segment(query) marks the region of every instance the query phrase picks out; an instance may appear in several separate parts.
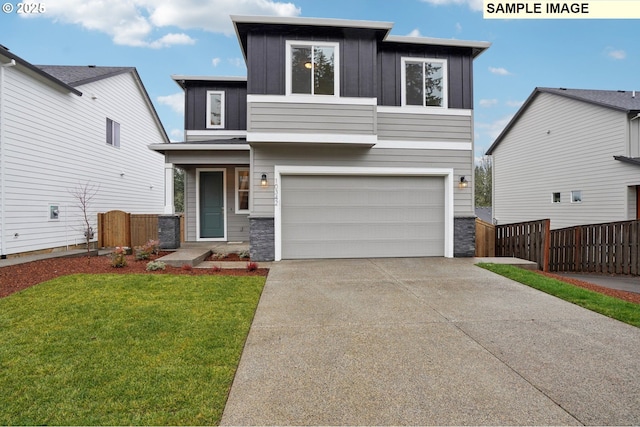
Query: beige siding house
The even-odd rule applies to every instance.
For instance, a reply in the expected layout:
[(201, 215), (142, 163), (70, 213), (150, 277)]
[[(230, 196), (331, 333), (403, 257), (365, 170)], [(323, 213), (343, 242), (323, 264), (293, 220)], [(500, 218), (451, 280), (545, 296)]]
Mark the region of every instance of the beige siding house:
[(168, 167), (178, 166), (186, 171), (186, 205), (187, 240), (199, 242), (216, 241), (249, 241), (253, 260), (278, 260), (282, 259), (433, 256), (474, 256), (473, 150), (473, 60), (490, 46), (486, 42), (391, 36), (392, 23), (330, 19), (233, 16), (233, 22), (247, 65), (247, 77), (172, 76), (185, 92), (185, 142), (155, 145), (150, 148), (164, 154)]
[(640, 125), (640, 95), (632, 91), (614, 91), (537, 88), (486, 153), (493, 157), (493, 218), (497, 224), (503, 224), (549, 218), (553, 229), (577, 225), (619, 221), (640, 218), (638, 207), (638, 193), (640, 186), (640, 139), (638, 130)]

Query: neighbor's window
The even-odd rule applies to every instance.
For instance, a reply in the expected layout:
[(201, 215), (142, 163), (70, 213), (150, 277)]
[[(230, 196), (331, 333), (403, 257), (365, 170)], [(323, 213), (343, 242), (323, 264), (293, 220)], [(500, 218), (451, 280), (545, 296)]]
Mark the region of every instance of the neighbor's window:
[(49, 205), (49, 220), (54, 221), (59, 220), (59, 205)]
[(571, 191), (571, 202), (574, 203), (581, 203), (582, 201), (582, 195), (580, 190), (575, 190), (577, 191)]
[(210, 129), (220, 128), (224, 128), (225, 93), (222, 91), (207, 91), (207, 108), (206, 112), (207, 118), (206, 127)]
[(287, 46), (287, 94), (327, 95), (339, 96), (339, 76), (338, 55), (339, 47), (338, 43), (323, 42), (317, 43), (310, 42), (288, 41)]
[(553, 193), (552, 194), (552, 203), (560, 203), (561, 201), (561, 193), (559, 192), (555, 192)]
[(106, 143), (114, 147), (120, 147), (120, 124), (112, 119), (106, 118)]
[(249, 195), (250, 187), (249, 182), (250, 180), (249, 169), (245, 168), (236, 168), (236, 213), (249, 213)]
[(424, 58), (402, 58), (402, 68), (401, 72), (402, 86), (402, 106), (447, 107), (447, 64), (446, 60)]

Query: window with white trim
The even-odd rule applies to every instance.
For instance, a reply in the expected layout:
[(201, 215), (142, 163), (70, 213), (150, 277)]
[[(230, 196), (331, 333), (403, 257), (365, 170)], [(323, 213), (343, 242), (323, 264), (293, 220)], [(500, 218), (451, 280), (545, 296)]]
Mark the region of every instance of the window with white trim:
[(421, 58), (402, 58), (401, 81), (402, 79), (402, 106), (413, 106), (436, 107), (447, 108), (447, 93), (448, 89), (447, 68), (447, 61), (443, 59)]
[(571, 203), (581, 203), (582, 201), (582, 194), (581, 190), (573, 190), (575, 191), (571, 191)]
[(249, 214), (249, 203), (250, 181), (250, 173), (249, 168), (236, 168), (235, 173), (235, 181), (236, 185), (235, 198), (235, 212), (238, 214)]
[(286, 41), (286, 64), (287, 95), (320, 95), (339, 96), (339, 44), (334, 42), (320, 42)]
[(206, 126), (207, 129), (221, 129), (225, 127), (225, 91), (207, 91)]
[(107, 145), (110, 145), (119, 149), (120, 145), (120, 124), (112, 119), (106, 118), (106, 141)]

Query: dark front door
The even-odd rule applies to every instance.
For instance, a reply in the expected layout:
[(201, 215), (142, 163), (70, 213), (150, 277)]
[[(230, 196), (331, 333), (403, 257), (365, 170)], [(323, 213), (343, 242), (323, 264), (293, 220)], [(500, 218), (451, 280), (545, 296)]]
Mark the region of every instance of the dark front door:
[(223, 186), (224, 180), (222, 171), (209, 171), (200, 173), (199, 201), (200, 201), (200, 238), (224, 238), (224, 192)]

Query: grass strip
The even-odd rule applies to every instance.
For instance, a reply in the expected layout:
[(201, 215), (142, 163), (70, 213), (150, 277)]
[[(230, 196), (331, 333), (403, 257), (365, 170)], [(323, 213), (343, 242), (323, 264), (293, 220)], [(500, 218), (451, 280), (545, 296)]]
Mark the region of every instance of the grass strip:
[(640, 305), (629, 302), (563, 282), (559, 280), (540, 275), (535, 272), (508, 265), (485, 263), (479, 263), (478, 266), (523, 284), (609, 317), (640, 328)]
[(215, 425), (219, 423), (228, 394), (265, 280), (261, 277), (134, 275), (76, 275), (61, 277), (30, 288), (0, 300), (0, 425)]

